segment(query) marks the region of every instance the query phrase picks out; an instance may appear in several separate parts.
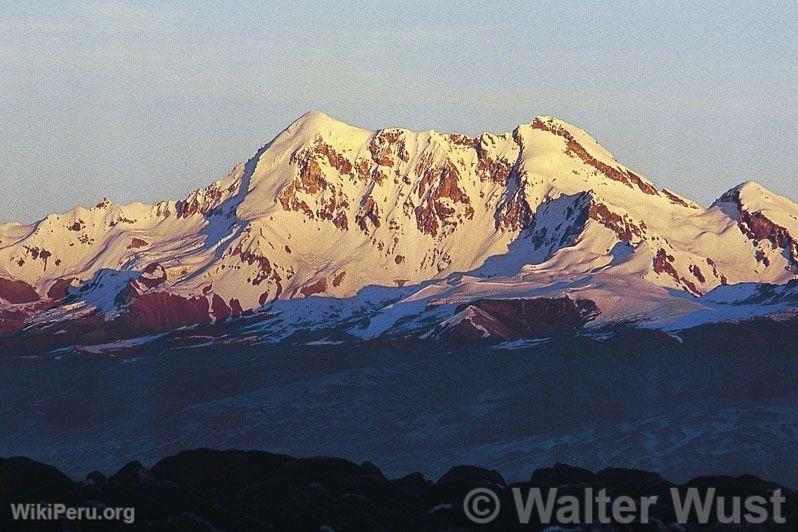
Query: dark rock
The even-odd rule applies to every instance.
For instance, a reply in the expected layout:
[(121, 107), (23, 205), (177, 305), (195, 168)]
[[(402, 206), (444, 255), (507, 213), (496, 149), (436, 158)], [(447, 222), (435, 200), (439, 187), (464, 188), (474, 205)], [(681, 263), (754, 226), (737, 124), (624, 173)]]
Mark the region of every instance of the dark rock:
[(490, 470), (474, 466), (460, 465), (451, 468), (436, 484), (440, 486), (450, 484), (486, 485), (484, 486), (495, 485), (505, 485), (505, 481), (501, 474), (494, 470)]
[(595, 474), (588, 470), (559, 463), (556, 463), (553, 467), (538, 469), (533, 472), (530, 482), (534, 485), (540, 487), (550, 487), (568, 485), (573, 485), (588, 484), (596, 482), (597, 478)]
[[(389, 480), (370, 462), (359, 465), (346, 460), (323, 457), (298, 459), (264, 452), (200, 449), (163, 459), (150, 470), (137, 462), (129, 463), (108, 479), (95, 471), (80, 485), (53, 468), (25, 458), (0, 459), (0, 530), (20, 530), (20, 523), (11, 521), (8, 502), (59, 502), (78, 507), (135, 507), (136, 522), (129, 530), (200, 532), (220, 530), (294, 532), (314, 531), (359, 532), (451, 531), (484, 530), (495, 532), (540, 531), (550, 527), (534, 521), (520, 526), (513, 512), (503, 512), (495, 522), (484, 526), (470, 523), (463, 512), (464, 495), (476, 487), (487, 487), (495, 492), (503, 508), (513, 508), (512, 488), (557, 488), (560, 495), (585, 496), (587, 489), (606, 490), (609, 496), (661, 496), (650, 510), (657, 523), (599, 528), (588, 526), (568, 530), (658, 530), (709, 531), (730, 529), (714, 522), (706, 526), (690, 523), (677, 526), (670, 496), (666, 493), (674, 484), (653, 473), (627, 469), (609, 468), (596, 473), (562, 464), (534, 471), (530, 482), (506, 486), (503, 477), (496, 471), (470, 466), (454, 466), (434, 485), (418, 472), (395, 480)], [(792, 491), (753, 476), (727, 477), (699, 477), (678, 488), (716, 488), (718, 495), (743, 497), (756, 495), (767, 498), (775, 489), (781, 489), (786, 499), (784, 513), (788, 524), (780, 527), (771, 522), (749, 530), (794, 530), (798, 512), (798, 496)], [(107, 523), (48, 523), (50, 530), (109, 530), (119, 528)]]
[(674, 485), (656, 474), (638, 470), (617, 468), (608, 468), (600, 471), (596, 474), (598, 481), (602, 484), (612, 485), (622, 493), (631, 495), (657, 493), (663, 493)]
[(0, 500), (19, 501), (40, 501), (57, 502), (74, 501), (79, 496), (80, 490), (76, 483), (55, 468), (23, 457), (0, 459)]
[(176, 483), (189, 493), (211, 500), (228, 500), (250, 484), (261, 478), (271, 475), (294, 459), (288, 456), (256, 451), (249, 451), (198, 449), (183, 452), (159, 461), (152, 469), (152, 473), (159, 478)]

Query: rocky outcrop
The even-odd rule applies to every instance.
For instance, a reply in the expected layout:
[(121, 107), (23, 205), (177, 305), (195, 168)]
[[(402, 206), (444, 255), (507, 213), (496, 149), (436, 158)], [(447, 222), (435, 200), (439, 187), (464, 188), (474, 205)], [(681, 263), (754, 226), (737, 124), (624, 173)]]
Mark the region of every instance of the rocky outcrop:
[(638, 241), (645, 236), (646, 227), (644, 221), (638, 224), (634, 222), (626, 215), (620, 215), (612, 211), (605, 205), (592, 200), (588, 208), (588, 218), (594, 220), (604, 226), (616, 233), (619, 240), (628, 243), (634, 241)]
[(773, 222), (766, 216), (760, 212), (750, 212), (742, 210), (738, 219), (738, 223), (741, 230), (747, 236), (755, 241), (768, 240), (774, 247), (783, 249), (788, 255), (788, 257), (792, 264), (798, 265), (798, 246), (792, 236), (787, 229), (778, 225)]
[(567, 297), (558, 298), (510, 299), (481, 299), (470, 303), (459, 309), (453, 318), (444, 323), (443, 329), (438, 335), (448, 340), (460, 340), (475, 341), (480, 340), (499, 341), (542, 338), (563, 334), (571, 334), (598, 315), (600, 311), (594, 302), (586, 299), (574, 300)]
[(6, 337), (18, 332), (23, 329), (28, 318), (30, 317), (28, 313), (18, 309), (0, 309), (0, 337)]
[(36, 290), (31, 286), (23, 281), (0, 278), (0, 299), (12, 304), (21, 304), (39, 301), (40, 297)]
[(210, 322), (210, 305), (208, 299), (204, 297), (197, 297), (189, 298), (165, 292), (148, 292), (135, 297), (120, 313), (118, 317), (113, 321), (113, 327), (121, 329), (120, 333), (125, 336), (130, 337), (140, 334), (147, 334), (189, 326), (206, 324)]
[(504, 183), (507, 187), (505, 195), (505, 200), (499, 204), (495, 218), (497, 228), (512, 232), (527, 229), (534, 225), (535, 217), (535, 211), (527, 199), (527, 180), (526, 175), (520, 175), (515, 172), (511, 172)]
[[(773, 248), (783, 250), (791, 266), (798, 267), (798, 243), (794, 237), (787, 228), (773, 221), (762, 211), (748, 206), (743, 197), (743, 191), (760, 196), (766, 193), (759, 185), (748, 182), (732, 189), (723, 194), (712, 206), (718, 206), (728, 214), (734, 217), (742, 233), (752, 240), (756, 247), (763, 241), (768, 241)], [(757, 255), (757, 260), (764, 263), (766, 259), (763, 254)], [(762, 249), (755, 253), (764, 253)], [(756, 195), (753, 199), (760, 200)], [(731, 210), (727, 206), (732, 206)]]
[(49, 299), (58, 301), (66, 298), (68, 294), (68, 289), (79, 279), (75, 278), (67, 278), (63, 279), (59, 279), (48, 288), (47, 296)]
[[(454, 466), (436, 482), (417, 472), (389, 480), (376, 465), (328, 457), (300, 458), (260, 451), (197, 449), (166, 457), (150, 468), (133, 461), (109, 477), (94, 471), (82, 482), (75, 482), (50, 466), (22, 457), (0, 459), (0, 529), (17, 530), (23, 523), (11, 520), (10, 503), (60, 503), (72, 506), (133, 507), (134, 523), (104, 522), (106, 529), (165, 531), (184, 530), (271, 530), (278, 532), (333, 530), (340, 532), (362, 532), (379, 530), (384, 532), (474, 530), (501, 532), (552, 530), (562, 525), (575, 532), (596, 530), (595, 525), (568, 525), (565, 513), (552, 512), (554, 521), (542, 524), (539, 512), (533, 512), (530, 523), (519, 523), (513, 500), (513, 490), (527, 492), (534, 487), (545, 494), (549, 488), (581, 500), (602, 492), (612, 500), (621, 497), (657, 497), (657, 503), (650, 507), (650, 524), (641, 525), (639, 513), (630, 523), (601, 526), (608, 532), (627, 530), (728, 530), (711, 511), (709, 524), (677, 523), (671, 488), (684, 495), (687, 488), (697, 488), (702, 499), (712, 490), (720, 497), (759, 497), (768, 502), (774, 490), (780, 490), (785, 499), (781, 514), (786, 523), (779, 525), (772, 519), (744, 530), (793, 530), (798, 516), (798, 496), (791, 490), (753, 476), (702, 476), (679, 486), (653, 473), (631, 469), (609, 468), (595, 472), (558, 463), (550, 467), (537, 469), (524, 481), (509, 484), (497, 471), (469, 465)], [(475, 524), (465, 515), (466, 496), (477, 487), (495, 494), (501, 509), (496, 519), (486, 524)], [(92, 522), (69, 522), (70, 530), (96, 530)], [(591, 515), (599, 515), (596, 505)]]
[(167, 282), (167, 274), (163, 266), (158, 263), (154, 263), (147, 266), (139, 277), (135, 282), (137, 285), (146, 289), (150, 289), (158, 287)]
[(364, 202), (358, 214), (356, 215), (355, 220), (361, 231), (367, 232), (372, 229), (379, 228), (381, 224), (379, 208), (372, 197), (368, 197)]
[[(672, 278), (674, 282), (694, 296), (699, 296), (703, 293), (695, 284), (694, 282), (680, 275), (674, 266), (676, 260), (674, 256), (670, 254), (664, 249), (660, 248), (657, 252), (653, 260), (653, 271), (657, 274), (664, 274)], [(695, 266), (691, 266), (691, 272), (697, 277), (700, 282), (703, 282), (695, 272)]]
[(415, 208), (415, 216), (418, 229), (423, 233), (435, 237), (450, 230), (467, 219), (472, 219), (474, 212), (470, 198), (460, 186), (460, 175), (456, 167), (449, 162), (438, 168), (431, 168), (425, 171), (418, 185), (418, 195), (421, 199), (421, 204)]
[[(763, 189), (748, 187), (746, 203), (736, 194), (725, 195), (742, 235), (720, 213), (707, 211), (675, 193), (657, 187), (619, 163), (583, 130), (551, 117), (541, 117), (508, 133), (471, 135), (388, 128), (374, 131), (351, 127), (319, 113), (310, 113), (290, 126), (222, 180), (189, 194), (184, 201), (118, 205), (105, 200), (90, 209), (78, 208), (28, 226), (0, 225), (0, 303), (4, 308), (37, 303), (41, 297), (53, 302), (31, 309), (29, 324), (41, 317), (50, 322), (91, 314), (113, 316), (145, 292), (170, 292), (187, 301), (205, 299), (212, 319), (220, 320), (262, 310), (277, 300), (322, 295), (354, 299), (371, 287), (394, 288), (398, 298), (413, 288), (467, 276), (475, 286), (487, 278), (504, 277), (500, 282), (479, 285), (473, 293), (490, 298), (525, 296), (525, 289), (543, 279), (551, 286), (600, 275), (602, 286), (622, 291), (622, 283), (605, 282), (608, 275), (639, 275), (655, 286), (680, 289), (696, 296), (728, 281), (782, 283), (798, 275), (793, 223), (798, 223), (798, 206)], [(635, 298), (613, 293), (606, 297), (627, 302)], [(73, 276), (83, 279), (75, 289), (67, 288)], [(559, 294), (542, 288), (534, 294)]]
[(299, 291), (304, 297), (309, 297), (316, 294), (325, 293), (327, 290), (327, 281), (325, 277), (314, 282), (302, 287)]
[(149, 244), (147, 241), (137, 237), (133, 237), (131, 241), (132, 242), (128, 245), (127, 249), (138, 249), (147, 247)]
[[(191, 194), (186, 200), (175, 202), (175, 209), (177, 218), (188, 218), (195, 215), (200, 215), (204, 216), (212, 214), (219, 206), (239, 192), (241, 184), (240, 179), (235, 179), (228, 182), (219, 181), (207, 187), (198, 190)], [(164, 218), (168, 218), (171, 214), (168, 205), (162, 203), (159, 206), (158, 211)], [(243, 165), (239, 165), (233, 172), (231, 176), (242, 171)]]

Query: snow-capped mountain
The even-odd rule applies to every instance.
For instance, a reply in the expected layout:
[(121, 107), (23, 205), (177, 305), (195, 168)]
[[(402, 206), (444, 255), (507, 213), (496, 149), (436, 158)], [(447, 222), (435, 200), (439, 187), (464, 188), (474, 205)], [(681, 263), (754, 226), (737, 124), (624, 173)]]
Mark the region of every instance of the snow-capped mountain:
[(60, 333), (68, 341), (95, 342), (235, 318), (254, 310), (270, 316), (260, 330), (277, 336), (336, 323), (349, 334), (366, 338), (402, 331), (423, 337), (459, 336), (508, 338), (549, 334), (563, 324), (569, 327), (629, 320), (667, 328), (700, 319), (722, 319), (784, 310), (788, 297), (774, 306), (740, 303), (751, 284), (784, 285), (798, 276), (798, 205), (749, 181), (725, 193), (708, 209), (653, 183), (623, 165), (584, 131), (553, 117), (538, 117), (508, 133), (475, 136), (395, 129), (363, 130), (315, 112), (304, 115), (224, 178), (180, 201), (119, 205), (104, 200), (92, 208), (78, 208), (31, 225), (0, 225), (0, 332), (12, 337)]

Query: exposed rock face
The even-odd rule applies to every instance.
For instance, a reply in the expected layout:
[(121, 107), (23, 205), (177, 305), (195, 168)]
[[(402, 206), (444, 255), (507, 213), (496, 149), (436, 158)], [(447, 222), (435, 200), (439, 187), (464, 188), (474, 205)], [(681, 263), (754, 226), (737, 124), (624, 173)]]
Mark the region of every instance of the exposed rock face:
[(0, 309), (0, 337), (5, 337), (16, 333), (25, 327), (26, 321), (29, 317), (28, 313), (18, 309)]
[[(798, 266), (798, 244), (788, 228), (781, 225), (770, 219), (762, 209), (761, 196), (768, 193), (753, 183), (745, 183), (728, 191), (717, 200), (714, 205), (723, 208), (723, 204), (733, 206), (732, 213), (736, 215), (736, 220), (741, 231), (758, 246), (761, 241), (769, 241), (772, 247), (783, 250), (791, 265)], [(759, 249), (757, 259), (760, 263), (766, 261), (763, 250)], [(793, 224), (797, 221), (793, 214), (792, 218)], [(782, 216), (787, 216), (791, 213), (783, 213)]]
[(496, 341), (543, 338), (566, 333), (571, 333), (598, 315), (599, 309), (593, 301), (583, 299), (575, 301), (568, 298), (538, 298), (534, 299), (481, 299), (464, 306), (453, 319), (448, 322), (444, 331), (444, 337), (451, 340), (481, 340), (486, 339)]
[(218, 294), (214, 294), (212, 300), (211, 305), (211, 309), (215, 320), (218, 321), (224, 320), (232, 315), (232, 311), (225, 301)]
[(0, 278), (0, 298), (12, 304), (31, 303), (39, 300), (40, 298), (38, 294), (34, 288), (23, 281), (16, 281)]
[[(660, 248), (653, 260), (653, 268), (655, 273), (669, 275), (675, 282), (684, 287), (687, 291), (696, 296), (701, 295), (701, 292), (693, 282), (680, 275), (674, 266), (675, 259), (673, 255), (668, 254), (665, 249)], [(695, 266), (690, 266), (690, 271), (702, 282), (701, 278), (699, 278), (700, 270), (697, 276), (695, 272)]]
[(124, 308), (119, 317), (114, 320), (114, 324), (127, 332), (138, 334), (145, 334), (199, 324), (206, 324), (210, 322), (209, 312), (210, 308), (208, 300), (203, 297), (187, 298), (165, 292), (148, 292), (134, 298), (130, 304)]
[(66, 298), (68, 293), (68, 289), (79, 279), (76, 278), (58, 279), (48, 290), (47, 295), (48, 298), (54, 300), (61, 300)]
[(167, 275), (165, 269), (159, 263), (154, 263), (146, 267), (136, 282), (137, 284), (146, 288), (151, 289), (163, 285), (167, 280)]
[(679, 279), (678, 274), (672, 264), (676, 259), (671, 255), (667, 254), (666, 250), (660, 249), (654, 259), (654, 269), (655, 273), (664, 273), (672, 277), (678, 281)]
[(639, 226), (629, 219), (628, 216), (623, 216), (611, 211), (607, 206), (601, 203), (591, 202), (588, 211), (588, 218), (594, 220), (615, 232), (621, 242), (627, 242), (638, 241), (644, 237), (645, 233), (645, 224), (643, 223)]
[(514, 173), (510, 173), (508, 182), (505, 178), (503, 184), (510, 184), (515, 189), (508, 187), (506, 194), (506, 200), (499, 205), (496, 216), (496, 226), (506, 231), (519, 231), (530, 228), (534, 225), (535, 217), (535, 213), (534, 209), (530, 204), (527, 198), (527, 189), (529, 184), (526, 177)]
[(376, 203), (372, 197), (366, 198), (366, 200), (357, 216), (354, 218), (358, 226), (362, 231), (367, 232), (372, 228), (379, 228), (381, 224), (379, 209)]
[(327, 280), (323, 278), (309, 285), (305, 286), (300, 289), (300, 293), (306, 297), (309, 297), (313, 295), (326, 292), (327, 288)]
[[(198, 190), (190, 195), (186, 200), (177, 202), (174, 207), (177, 218), (189, 218), (195, 215), (208, 215), (213, 213), (217, 208), (234, 195), (238, 193), (241, 185), (241, 173), (244, 167), (240, 165), (235, 168), (226, 183), (219, 181), (207, 187)], [(170, 207), (163, 203), (158, 205), (158, 215), (168, 218), (171, 214)]]
[[(699, 296), (720, 285), (744, 282), (785, 283), (798, 274), (796, 241), (798, 206), (759, 187), (745, 186), (722, 197), (741, 231), (728, 231), (729, 220), (715, 209), (706, 210), (671, 191), (659, 188), (620, 163), (583, 130), (551, 117), (539, 117), (509, 133), (470, 135), (389, 128), (372, 131), (352, 127), (315, 112), (296, 121), (246, 162), (235, 166), (226, 178), (194, 192), (182, 201), (121, 205), (105, 200), (93, 207), (50, 216), (34, 225), (0, 225), (0, 298), (3, 308), (26, 304), (27, 319), (10, 312), (8, 331), (20, 320), (32, 325), (46, 311), (49, 322), (67, 316), (115, 317), (142, 295), (158, 291), (177, 296), (179, 301), (208, 303), (208, 314), (202, 320), (223, 320), (285, 301), (323, 294), (328, 298), (356, 298), (370, 287), (390, 288), (405, 298), (414, 288), (423, 293), (426, 283), (461, 282), (473, 285), (476, 300), (518, 297), (541, 279), (551, 286), (613, 275)], [(626, 315), (641, 305), (615, 293), (606, 296), (628, 305)], [(169, 307), (177, 305), (168, 298), (151, 296)], [(46, 293), (51, 303), (33, 308)], [(623, 286), (617, 282), (604, 282), (602, 286)]]
[(132, 238), (131, 242), (128, 247), (128, 249), (138, 249), (147, 247), (149, 244), (148, 242), (142, 239), (135, 237), (133, 238)]
[(760, 212), (751, 213), (747, 211), (741, 211), (738, 221), (741, 231), (749, 237), (755, 240), (769, 240), (773, 246), (785, 250), (789, 255), (790, 260), (794, 264), (798, 264), (798, 253), (795, 242), (787, 229), (774, 223)]

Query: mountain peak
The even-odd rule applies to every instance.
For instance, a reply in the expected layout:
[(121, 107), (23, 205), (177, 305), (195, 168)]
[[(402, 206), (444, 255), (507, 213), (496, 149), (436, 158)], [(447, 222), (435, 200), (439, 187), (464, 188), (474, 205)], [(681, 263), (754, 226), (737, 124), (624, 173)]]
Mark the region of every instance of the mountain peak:
[(713, 206), (725, 203), (733, 203), (750, 207), (755, 207), (764, 202), (775, 202), (784, 205), (795, 205), (792, 201), (771, 191), (756, 181), (749, 180), (741, 183), (723, 193), (713, 204)]
[[(472, 293), (528, 290), (527, 274), (544, 283), (600, 273), (605, 280), (632, 279), (697, 295), (730, 281), (783, 282), (798, 274), (798, 252), (791, 235), (798, 235), (798, 206), (749, 181), (728, 192), (721, 207), (728, 216), (705, 212), (696, 205), (655, 185), (620, 163), (583, 130), (553, 116), (539, 116), (509, 134), (473, 136), (389, 128), (372, 131), (351, 126), (316, 110), (299, 118), (224, 179), (197, 191), (183, 201), (119, 206), (104, 202), (94, 209), (77, 209), (65, 215), (54, 215), (33, 226), (0, 226), (0, 281), (24, 282), (39, 294), (62, 293), (66, 284), (81, 286), (73, 295), (90, 312), (118, 312), (122, 322), (169, 314), (182, 326), (258, 309), (274, 301), (309, 297), (352, 298), (371, 285), (395, 294), (462, 272), (472, 272), (474, 279), (504, 277), (503, 283), (464, 287), (456, 298), (468, 299)], [(134, 293), (126, 289), (131, 280), (144, 285), (153, 280), (140, 274), (158, 263), (157, 285)], [(729, 217), (739, 224), (741, 231), (730, 230)], [(635, 298), (626, 310), (636, 312)]]
[(335, 137), (356, 135), (368, 132), (372, 132), (348, 124), (319, 111), (311, 111), (304, 114), (294, 121), (285, 131), (296, 136), (311, 138), (318, 136), (326, 137), (331, 136)]
[(769, 190), (768, 190), (758, 182), (751, 180), (747, 180), (737, 185), (725, 193), (736, 193), (741, 196), (745, 196), (765, 194), (771, 194)]
[(293, 122), (289, 128), (297, 126), (306, 127), (318, 127), (327, 124), (343, 124), (343, 122), (332, 117), (323, 112), (316, 110), (312, 110), (302, 115)]

